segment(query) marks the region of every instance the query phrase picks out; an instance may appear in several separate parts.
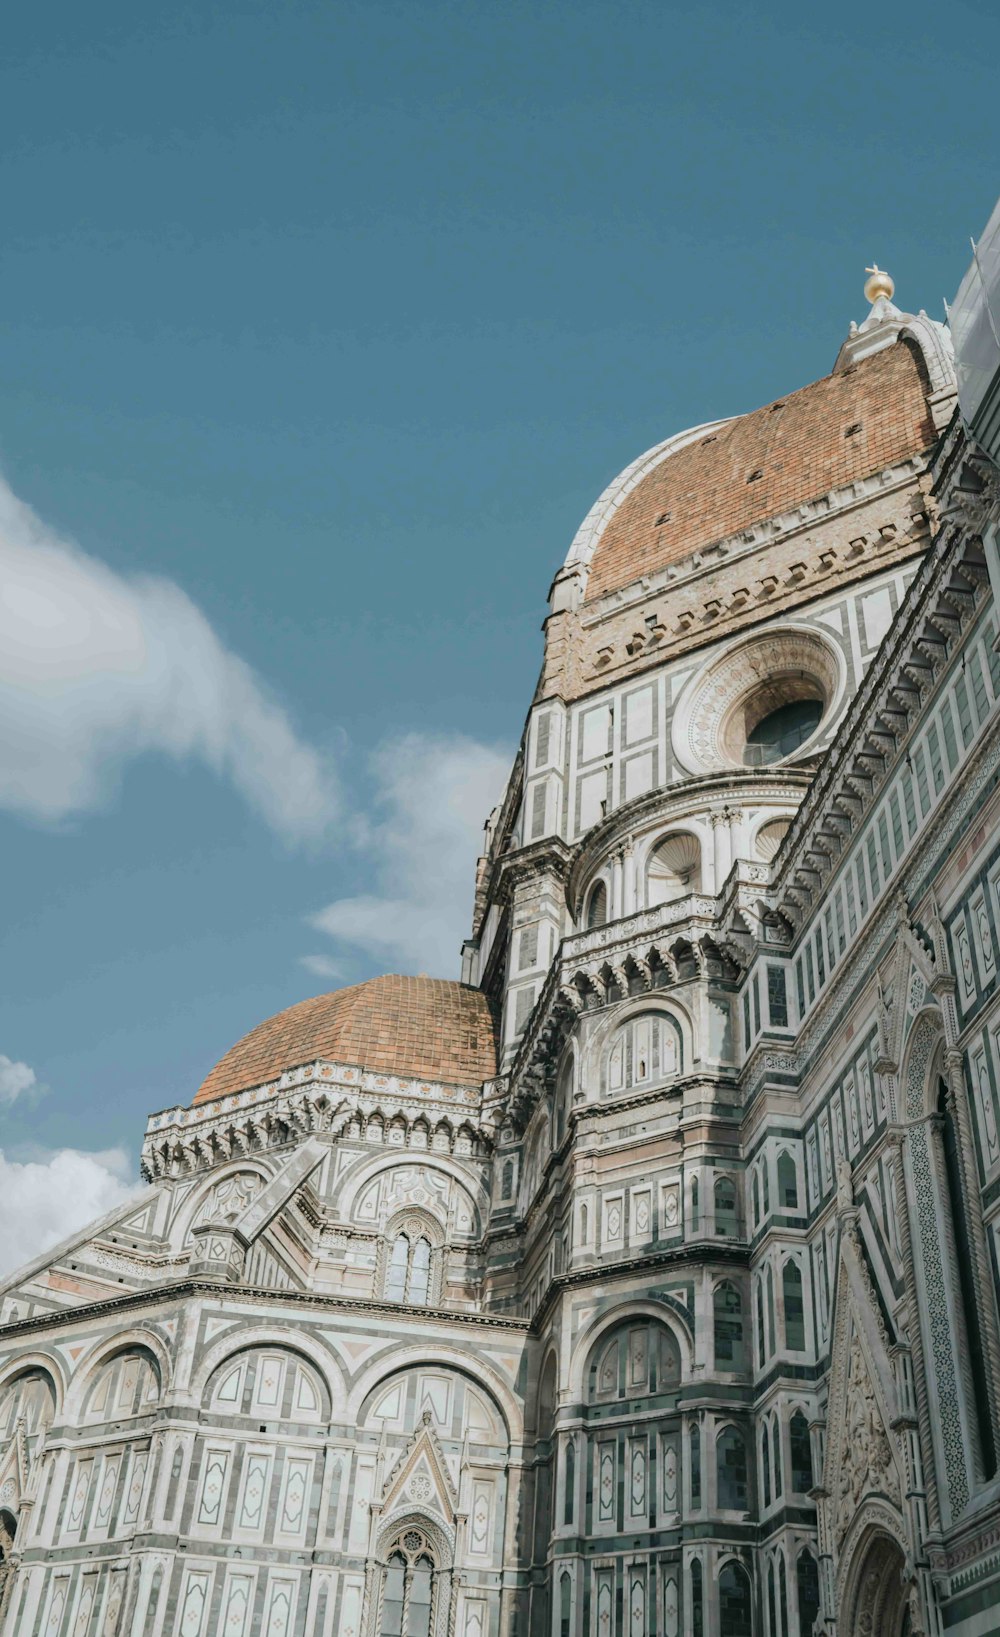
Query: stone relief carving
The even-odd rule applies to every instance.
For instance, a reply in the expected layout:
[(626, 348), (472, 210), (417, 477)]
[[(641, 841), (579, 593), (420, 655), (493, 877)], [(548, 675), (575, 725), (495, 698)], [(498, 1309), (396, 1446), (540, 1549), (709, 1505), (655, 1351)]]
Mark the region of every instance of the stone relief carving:
[(900, 1484), (889, 1436), (884, 1425), (858, 1334), (855, 1330), (850, 1349), (845, 1414), (841, 1432), (838, 1488), (835, 1500), (835, 1539), (839, 1549), (864, 1496), (872, 1492), (884, 1495), (898, 1508), (900, 1501)]

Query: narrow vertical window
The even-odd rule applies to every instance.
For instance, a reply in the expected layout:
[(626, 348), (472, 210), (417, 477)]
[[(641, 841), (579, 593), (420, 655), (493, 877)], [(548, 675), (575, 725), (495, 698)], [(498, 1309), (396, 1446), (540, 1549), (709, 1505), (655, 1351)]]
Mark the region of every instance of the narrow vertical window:
[(692, 1637), (703, 1637), (704, 1631), (703, 1573), (701, 1563), (696, 1560), (691, 1563), (690, 1574), (691, 1600), (691, 1629)]
[(785, 1344), (787, 1349), (802, 1352), (805, 1348), (805, 1332), (803, 1290), (801, 1269), (796, 1261), (790, 1260), (785, 1263), (782, 1276), (785, 1322)]
[(699, 1425), (695, 1422), (690, 1429), (689, 1442), (689, 1456), (691, 1505), (693, 1509), (701, 1509), (701, 1434)]
[(996, 1471), (996, 1459), (982, 1339), (974, 1281), (972, 1252), (962, 1184), (958, 1134), (953, 1116), (951, 1096), (943, 1079), (939, 1083), (938, 1111), (941, 1118), (941, 1133), (946, 1185), (957, 1263), (958, 1286), (965, 1327), (966, 1351), (972, 1382), (979, 1436), (980, 1454), (983, 1476), (989, 1479)]
[(793, 1490), (806, 1495), (813, 1487), (811, 1440), (808, 1424), (801, 1411), (795, 1411), (791, 1418), (789, 1429), (792, 1481)]

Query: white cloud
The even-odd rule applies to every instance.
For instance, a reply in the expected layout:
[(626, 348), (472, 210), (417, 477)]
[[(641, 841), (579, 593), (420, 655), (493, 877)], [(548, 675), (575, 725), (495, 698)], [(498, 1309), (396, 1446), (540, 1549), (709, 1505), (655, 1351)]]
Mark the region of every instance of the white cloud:
[(311, 954), (300, 957), (300, 964), (316, 976), (327, 981), (349, 981), (350, 965), (322, 954)]
[(0, 1275), (7, 1274), (142, 1191), (130, 1172), (129, 1160), (122, 1149), (89, 1152), (69, 1148), (43, 1152), (25, 1161), (12, 1160), (0, 1148)]
[(34, 1070), (26, 1063), (13, 1060), (0, 1052), (0, 1107), (12, 1105), (19, 1097), (33, 1092), (38, 1094), (42, 1090)]
[(324, 759), (297, 736), (287, 716), (246, 663), (226, 648), (198, 607), (172, 581), (149, 577), (123, 577), (58, 537), (0, 479), (0, 806), (37, 819), (57, 821), (103, 804), (126, 761), (149, 751), (181, 760), (196, 758), (230, 781), (280, 835), (291, 841), (315, 838), (327, 828), (337, 808), (334, 776)]
[(360, 844), (371, 864), (377, 891), (335, 901), (310, 919), (310, 924), (334, 938), (340, 947), (375, 956), (385, 966), (446, 976), (456, 972), (461, 942), (470, 930), (475, 861), (483, 848), (483, 824), (502, 793), (511, 762), (508, 752), (462, 737), (441, 737), (413, 734), (385, 743), (372, 758), (378, 818), (363, 832)]

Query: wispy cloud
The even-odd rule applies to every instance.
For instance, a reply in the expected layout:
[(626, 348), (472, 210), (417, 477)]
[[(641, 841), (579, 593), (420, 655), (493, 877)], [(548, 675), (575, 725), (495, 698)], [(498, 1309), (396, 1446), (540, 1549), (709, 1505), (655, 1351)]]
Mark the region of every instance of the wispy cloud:
[(314, 839), (326, 830), (339, 807), (335, 775), (325, 758), (299, 738), (286, 713), (247, 664), (226, 647), (202, 612), (175, 583), (157, 577), (124, 577), (55, 535), (0, 479), (0, 806), (38, 820), (56, 822), (106, 803), (127, 761), (149, 751), (180, 760), (197, 759), (231, 782), (274, 830), (291, 842)]
[(9, 1273), (142, 1190), (133, 1175), (127, 1155), (120, 1149), (92, 1152), (69, 1148), (42, 1151), (27, 1160), (10, 1159), (0, 1148), (0, 1276)]
[(9, 1107), (20, 1098), (40, 1094), (44, 1088), (40, 1085), (35, 1072), (27, 1063), (13, 1060), (0, 1052), (0, 1108)]
[[(375, 891), (335, 901), (309, 919), (312, 926), (335, 940), (334, 966), (359, 953), (376, 958), (383, 967), (448, 976), (457, 971), (461, 943), (470, 927), (475, 861), (482, 849), (484, 821), (502, 793), (511, 758), (503, 749), (463, 737), (411, 734), (383, 744), (371, 759), (375, 788), (374, 818), (361, 828), (359, 845), (373, 875)], [(313, 956), (306, 963), (325, 959)]]

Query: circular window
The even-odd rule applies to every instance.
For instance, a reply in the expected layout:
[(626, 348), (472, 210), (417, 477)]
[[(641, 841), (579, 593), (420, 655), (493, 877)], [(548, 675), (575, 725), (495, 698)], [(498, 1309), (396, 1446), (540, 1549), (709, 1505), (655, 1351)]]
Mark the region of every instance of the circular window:
[(799, 751), (839, 704), (845, 684), (842, 656), (826, 638), (811, 630), (785, 629), (760, 634), (716, 657), (688, 685), (678, 703), (672, 730), (673, 748), (680, 764), (694, 774), (730, 767), (769, 767)]

